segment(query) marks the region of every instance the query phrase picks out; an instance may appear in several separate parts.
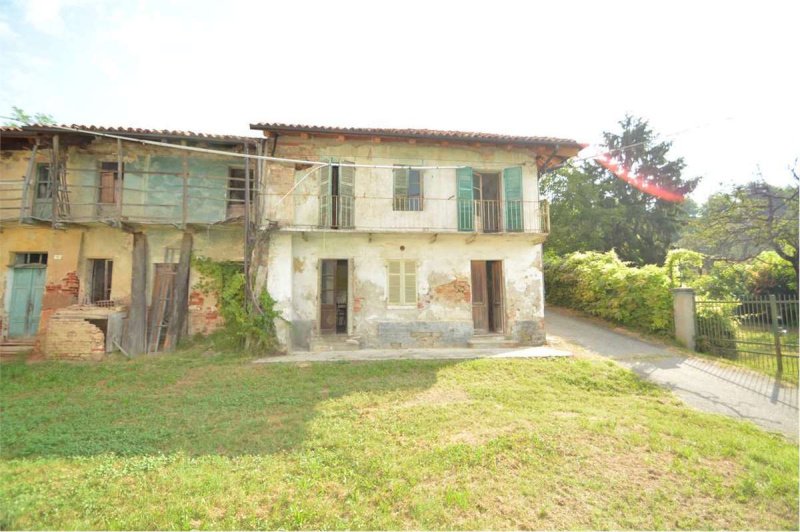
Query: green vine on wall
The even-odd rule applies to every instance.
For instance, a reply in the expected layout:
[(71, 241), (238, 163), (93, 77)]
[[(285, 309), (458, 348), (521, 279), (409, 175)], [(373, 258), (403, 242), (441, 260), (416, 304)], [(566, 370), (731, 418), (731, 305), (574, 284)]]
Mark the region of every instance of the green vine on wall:
[(237, 348), (244, 348), (253, 353), (263, 354), (274, 351), (278, 346), (274, 320), (280, 317), (280, 312), (274, 309), (275, 302), (267, 291), (263, 290), (257, 298), (258, 305), (247, 304), (245, 294), (245, 277), (242, 263), (233, 261), (216, 261), (203, 257), (193, 257), (193, 267), (203, 276), (193, 287), (206, 294), (214, 294), (217, 298), (220, 311), (225, 323), (225, 333)]

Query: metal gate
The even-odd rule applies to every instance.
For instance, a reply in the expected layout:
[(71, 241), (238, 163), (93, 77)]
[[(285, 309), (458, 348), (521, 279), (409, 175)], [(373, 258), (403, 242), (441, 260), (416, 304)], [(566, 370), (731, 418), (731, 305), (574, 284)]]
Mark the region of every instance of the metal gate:
[(787, 380), (796, 383), (798, 379), (798, 298), (771, 295), (739, 300), (697, 300), (695, 316), (696, 346), (697, 351), (719, 356), (752, 368), (778, 374)]

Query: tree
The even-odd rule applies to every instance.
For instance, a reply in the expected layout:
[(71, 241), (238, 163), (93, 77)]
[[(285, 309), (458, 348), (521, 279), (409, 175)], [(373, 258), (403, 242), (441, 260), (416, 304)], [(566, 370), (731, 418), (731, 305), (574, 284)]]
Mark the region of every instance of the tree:
[[(688, 212), (696, 207), (693, 203), (681, 204), (639, 190), (605, 167), (593, 161), (586, 161), (580, 164), (566, 167), (544, 177), (542, 181), (542, 191), (551, 201), (551, 234), (547, 245), (550, 250), (560, 254), (576, 251), (607, 251), (614, 249), (622, 260), (642, 264), (660, 264), (688, 218)], [(669, 159), (668, 154), (672, 142), (656, 142), (657, 136), (644, 119), (627, 116), (619, 123), (621, 133), (604, 132), (604, 145), (610, 157), (629, 173), (634, 175), (652, 191), (668, 191), (680, 196), (693, 191), (700, 178), (684, 179), (682, 174), (685, 164), (682, 158)]]
[(32, 115), (27, 114), (24, 110), (16, 106), (12, 106), (11, 115), (12, 116), (2, 117), (8, 119), (3, 125), (8, 126), (30, 125), (35, 124), (52, 125), (56, 123), (55, 119), (51, 115), (43, 113), (35, 113)]
[(779, 187), (768, 184), (761, 178), (750, 183), (734, 187), (730, 192), (718, 193), (710, 197), (697, 216), (690, 224), (682, 240), (683, 244), (715, 258), (739, 261), (753, 258), (768, 249), (793, 266), (796, 276), (799, 272), (798, 257), (798, 187), (799, 179), (796, 161), (790, 172), (795, 182), (793, 186)]

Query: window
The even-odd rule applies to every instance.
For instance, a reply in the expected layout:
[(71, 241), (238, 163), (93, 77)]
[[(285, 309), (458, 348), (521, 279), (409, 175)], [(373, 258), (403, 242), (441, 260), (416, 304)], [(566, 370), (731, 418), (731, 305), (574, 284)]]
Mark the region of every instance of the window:
[(422, 179), (420, 170), (403, 167), (397, 167), (393, 170), (394, 174), (394, 185), (393, 210), (398, 211), (422, 211)]
[[(236, 205), (240, 205), (244, 206), (245, 200), (245, 190), (246, 186), (245, 179), (245, 168), (229, 168), (228, 191), (228, 207)], [(250, 169), (248, 181), (249, 191), (249, 201), (253, 202), (255, 197), (254, 176), (254, 170)]]
[(102, 204), (113, 204), (117, 203), (117, 199), (119, 184), (121, 177), (117, 162), (100, 162), (100, 177), (98, 202)]
[(47, 265), (48, 253), (16, 253), (14, 262), (15, 266), (34, 265)]
[(407, 306), (415, 306), (417, 301), (416, 272), (416, 265), (415, 261), (407, 261), (393, 260), (388, 262), (388, 302), (390, 305)]
[(111, 287), (112, 279), (113, 261), (108, 259), (89, 259), (89, 265), (90, 269), (89, 302), (94, 303), (111, 301)]
[(52, 185), (50, 173), (50, 165), (46, 163), (41, 163), (37, 165), (36, 180), (36, 188), (35, 199), (39, 200), (52, 198)]

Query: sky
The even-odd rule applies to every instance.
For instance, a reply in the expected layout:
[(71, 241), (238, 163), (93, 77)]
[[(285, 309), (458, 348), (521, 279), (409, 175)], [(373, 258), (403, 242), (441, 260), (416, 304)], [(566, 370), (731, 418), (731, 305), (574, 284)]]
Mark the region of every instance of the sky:
[(0, 0), (0, 115), (7, 115), (12, 105), (52, 115), (58, 122), (252, 135), (250, 122), (277, 122), (340, 126), (446, 129), (571, 138), (595, 144), (628, 113), (645, 118), (656, 132), (674, 143), (670, 155), (685, 157), (687, 177), (704, 177), (692, 198), (698, 201), (723, 188), (752, 180), (758, 172), (771, 184), (793, 185), (788, 168), (800, 155), (800, 71), (795, 27), (800, 19), (800, 2), (746, 2), (499, 1), (292, 2), (190, 1)]

